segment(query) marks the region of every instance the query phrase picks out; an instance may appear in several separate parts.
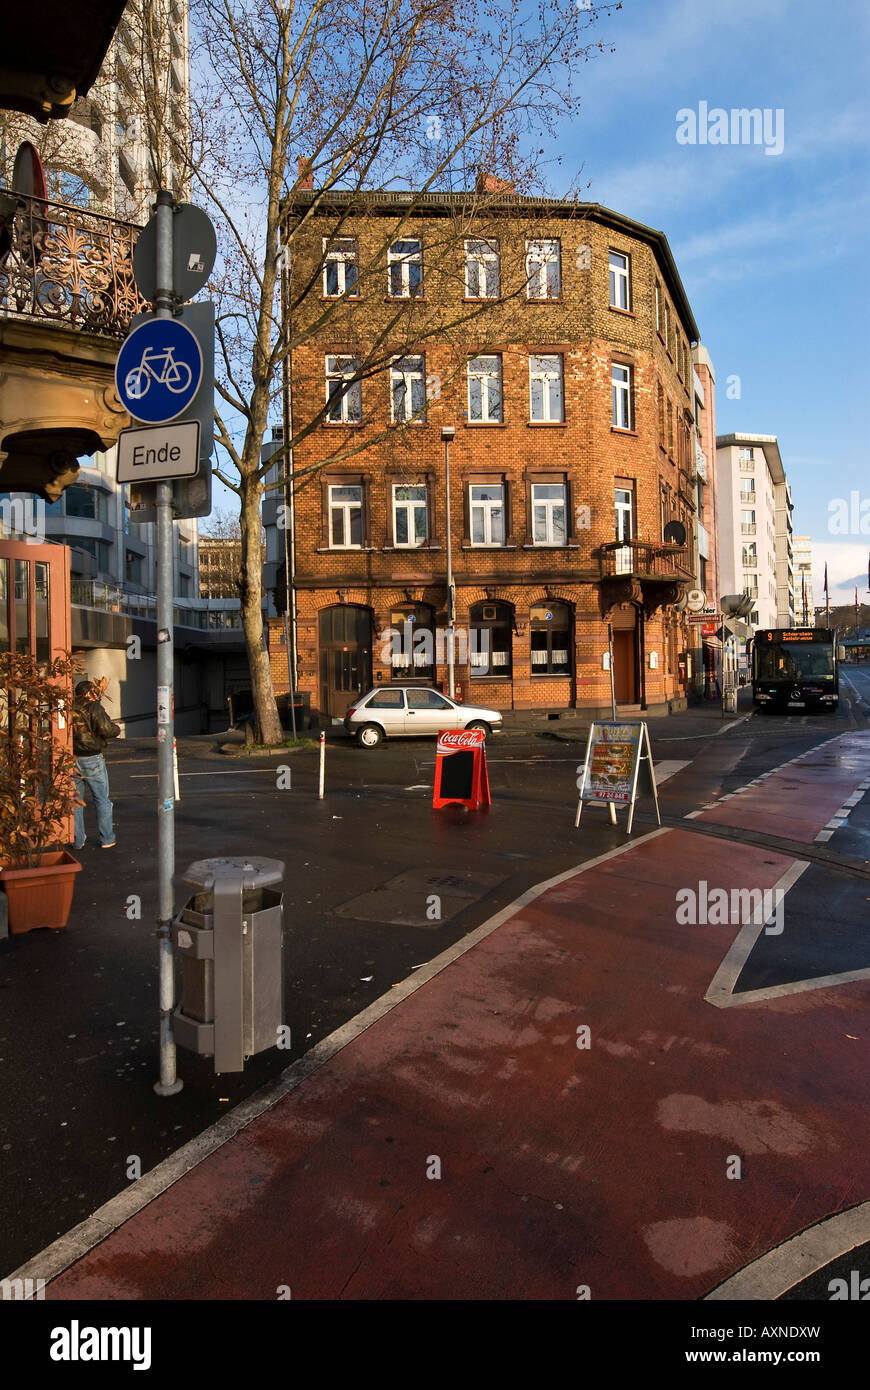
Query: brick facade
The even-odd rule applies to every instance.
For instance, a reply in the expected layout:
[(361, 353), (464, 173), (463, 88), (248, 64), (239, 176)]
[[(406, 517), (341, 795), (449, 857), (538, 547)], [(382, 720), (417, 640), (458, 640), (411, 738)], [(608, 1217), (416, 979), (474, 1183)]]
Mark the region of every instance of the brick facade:
[[(310, 286), (292, 311), (301, 344), (293, 349), (290, 383), (293, 437), (315, 422), (293, 453), (298, 685), (324, 715), (336, 717), (354, 693), (336, 687), (408, 677), (389, 649), (390, 618), (414, 607), (418, 635), (429, 617), (437, 631), (447, 625), (445, 455), (441, 426), (456, 426), (450, 449), (452, 546), (457, 631), (486, 620), (496, 622), (489, 669), (456, 663), (464, 700), (508, 710), (610, 709), (610, 677), (604, 666), (608, 620), (615, 626), (620, 703), (661, 708), (686, 696), (688, 633), (675, 603), (696, 581), (692, 353), (697, 330), (663, 236), (604, 209), (503, 197), (463, 223), (457, 199), (431, 199), (399, 228), (397, 207), (376, 195), (349, 215), (338, 194), (311, 216), (292, 242), (293, 287)], [(499, 242), (502, 296), (466, 325), (457, 323), (465, 310), (464, 245), (466, 235)], [(351, 357), (378, 368), (362, 378), (362, 416), (357, 424), (324, 421), (326, 355)], [(325, 306), (318, 264), (336, 223), (336, 209), (345, 214), (339, 235), (357, 240), (359, 298)], [(391, 425), (390, 353), (425, 355), (426, 420)], [(466, 362), (476, 352), (501, 359), (503, 418), (495, 424), (469, 420)], [(395, 236), (419, 238), (423, 248), (423, 296), (403, 303), (388, 299), (385, 247)], [(563, 419), (555, 423), (530, 420), (530, 356), (562, 358)], [(540, 302), (526, 296), (525, 244), (534, 238), (561, 243), (561, 297)], [(503, 488), (504, 544), (472, 545), (469, 487), (475, 484)], [(395, 545), (393, 486), (426, 487), (428, 537), (419, 547)], [(363, 488), (361, 545), (336, 549), (330, 526), (328, 488), (337, 485)], [(537, 483), (563, 487), (567, 527), (554, 544), (535, 543), (531, 491)], [(613, 426), (612, 365), (631, 368), (631, 427)], [(629, 309), (610, 306), (609, 252), (629, 259)], [(614, 551), (616, 487), (631, 495), (631, 544)], [(270, 649), (276, 690), (287, 689), (281, 621), (270, 624)], [(349, 635), (352, 619), (320, 618), (336, 606), (359, 606), (371, 622)], [(448, 675), (444, 649), (418, 678), (443, 683)], [(686, 543), (666, 545), (662, 531), (670, 521), (683, 525)], [(288, 210), (291, 228), (298, 212), (317, 195), (303, 193)], [(384, 344), (378, 364), (370, 357), (379, 340)], [(323, 327), (310, 326), (329, 307)]]

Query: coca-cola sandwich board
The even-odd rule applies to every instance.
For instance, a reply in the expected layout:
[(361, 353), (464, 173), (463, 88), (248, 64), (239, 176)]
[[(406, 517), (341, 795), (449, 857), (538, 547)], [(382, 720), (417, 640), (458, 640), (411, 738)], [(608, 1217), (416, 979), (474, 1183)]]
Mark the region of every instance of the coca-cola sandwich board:
[(436, 748), (436, 762), (433, 798), (433, 809), (452, 804), (465, 804), (470, 810), (491, 804), (485, 748), (485, 731), (479, 730), (440, 731)]

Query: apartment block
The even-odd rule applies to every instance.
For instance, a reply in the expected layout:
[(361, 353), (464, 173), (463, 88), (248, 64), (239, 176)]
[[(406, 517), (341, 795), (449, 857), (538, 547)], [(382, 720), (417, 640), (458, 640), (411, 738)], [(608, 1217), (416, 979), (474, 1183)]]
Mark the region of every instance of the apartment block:
[(756, 602), (750, 620), (752, 625), (771, 628), (795, 626), (794, 551), (791, 495), (776, 436), (741, 434), (717, 436), (716, 445), (720, 569), (723, 593), (746, 593)]
[[(486, 179), (466, 194), (323, 194), (311, 188), (295, 193), (284, 209), (291, 268), (285, 293), (296, 338), (287, 384), (287, 411), (297, 443), (291, 463), (293, 518), (291, 537), (297, 682), (326, 720), (339, 719), (360, 691), (380, 682), (444, 683), (448, 672), (443, 640), (450, 617), (446, 550), (449, 523), (458, 638), (456, 676), (463, 699), (509, 711), (538, 711), (544, 720), (574, 709), (609, 710), (608, 628), (612, 636), (615, 696), (620, 708), (667, 710), (684, 703), (691, 684), (690, 640), (679, 604), (711, 558), (710, 529), (699, 516), (695, 409), (699, 390), (712, 423), (714, 382), (708, 358), (692, 359), (699, 334), (665, 236), (600, 206), (520, 197)], [(282, 622), (274, 622), (269, 633), (276, 687), (287, 688)]]

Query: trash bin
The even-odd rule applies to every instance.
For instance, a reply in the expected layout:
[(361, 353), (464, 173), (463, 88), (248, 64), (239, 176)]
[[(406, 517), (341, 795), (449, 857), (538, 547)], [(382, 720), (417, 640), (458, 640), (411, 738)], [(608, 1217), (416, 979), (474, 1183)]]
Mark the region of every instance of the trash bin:
[(724, 695), (725, 709), (729, 712), (736, 712), (737, 706), (737, 692), (736, 688), (732, 687), (725, 690)]
[(176, 1043), (203, 1056), (214, 1056), (215, 1073), (243, 1071), (245, 1059), (276, 1044), (283, 1019), (283, 897), (276, 887), (284, 879), (284, 862), (259, 856), (196, 860), (183, 874), (182, 881), (196, 889), (172, 923), (172, 938), (181, 966), (180, 1004), (173, 1013), (173, 1032)]

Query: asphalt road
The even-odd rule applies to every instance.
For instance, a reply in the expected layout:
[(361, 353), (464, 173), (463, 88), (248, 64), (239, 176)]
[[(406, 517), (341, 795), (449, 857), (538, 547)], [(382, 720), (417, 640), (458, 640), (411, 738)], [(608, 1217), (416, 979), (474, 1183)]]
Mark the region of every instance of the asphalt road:
[[(11, 938), (0, 947), (0, 1272), (13, 1269), (123, 1188), (134, 1156), (146, 1171), (362, 1009), (535, 883), (625, 842), (624, 825), (612, 828), (605, 813), (590, 807), (575, 831), (576, 773), (584, 743), (543, 736), (492, 739), (489, 758), (493, 805), (487, 813), (431, 810), (434, 741), (395, 742), (368, 752), (338, 737), (328, 743), (326, 798), (317, 800), (317, 750), (279, 757), (230, 759), (213, 750), (214, 740), (186, 740), (180, 746), (182, 800), (177, 809), (176, 866), (216, 854), (262, 854), (285, 860), (285, 1003), (293, 1050), (261, 1053), (240, 1076), (214, 1077), (209, 1061), (179, 1050), (184, 1089), (177, 1097), (159, 1099), (151, 1089), (156, 1076), (155, 810), (156, 782), (153, 750), (145, 739), (112, 749), (109, 760), (119, 845), (112, 852), (87, 844), (69, 929)], [(713, 710), (650, 721), (654, 761), (669, 776), (659, 791), (664, 820), (690, 827), (686, 814), (841, 732), (870, 725), (870, 670), (850, 670), (837, 716), (749, 714), (721, 721)], [(870, 815), (860, 808), (827, 845), (813, 846), (804, 897), (807, 921), (801, 951), (816, 962), (819, 910), (836, 888), (847, 920), (867, 895), (866, 865), (870, 864)], [(634, 822), (638, 833), (654, 824), (650, 803), (641, 803)], [(434, 891), (442, 898), (442, 920), (429, 920), (425, 909)], [(756, 971), (805, 967), (767, 961), (752, 963)], [(291, 786), (278, 788), (279, 766), (289, 767)], [(141, 918), (128, 916), (130, 899), (141, 899)], [(845, 932), (842, 947), (855, 955), (854, 933)], [(741, 830), (727, 832), (739, 854)], [(759, 832), (745, 832), (745, 841), (759, 844)]]

